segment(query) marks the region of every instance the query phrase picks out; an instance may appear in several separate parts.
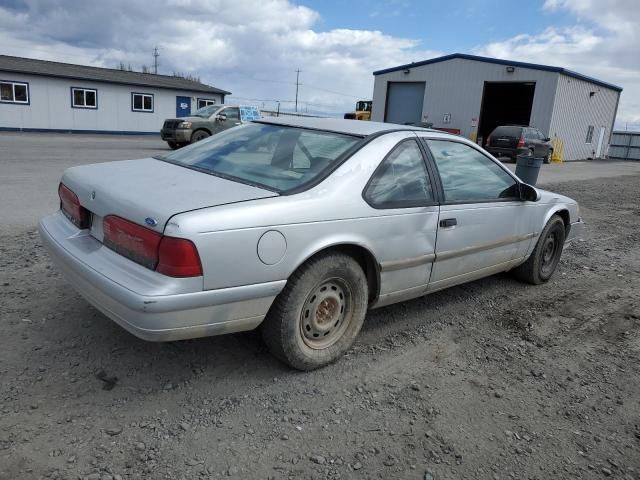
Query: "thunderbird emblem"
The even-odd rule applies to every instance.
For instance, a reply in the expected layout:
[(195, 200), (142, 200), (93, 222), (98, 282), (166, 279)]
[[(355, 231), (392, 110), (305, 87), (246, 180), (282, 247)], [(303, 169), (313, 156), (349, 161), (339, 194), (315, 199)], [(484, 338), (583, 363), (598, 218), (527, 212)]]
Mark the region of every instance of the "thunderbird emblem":
[(150, 217), (146, 217), (148, 218), (145, 218), (145, 223), (150, 226), (156, 226), (158, 223), (156, 219)]

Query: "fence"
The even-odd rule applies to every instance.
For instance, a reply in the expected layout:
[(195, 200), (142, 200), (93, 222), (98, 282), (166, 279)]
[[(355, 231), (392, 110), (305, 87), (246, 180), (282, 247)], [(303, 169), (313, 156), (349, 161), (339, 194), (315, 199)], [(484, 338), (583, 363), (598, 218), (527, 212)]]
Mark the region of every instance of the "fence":
[(640, 132), (635, 132), (618, 131), (613, 132), (608, 152), (608, 157), (613, 159), (634, 160), (640, 160)]

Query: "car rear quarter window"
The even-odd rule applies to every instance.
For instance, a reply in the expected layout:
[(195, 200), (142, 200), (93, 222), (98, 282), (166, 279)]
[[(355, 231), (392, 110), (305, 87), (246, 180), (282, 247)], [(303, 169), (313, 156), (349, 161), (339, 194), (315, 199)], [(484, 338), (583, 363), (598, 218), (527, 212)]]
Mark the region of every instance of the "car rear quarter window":
[(367, 202), (375, 208), (405, 208), (422, 206), (434, 203), (434, 196), (422, 153), (415, 139), (402, 142), (391, 151), (375, 172), (365, 190), (364, 197)]
[(459, 142), (439, 140), (429, 140), (427, 143), (435, 161), (441, 179), (446, 203), (463, 203), (488, 202), (509, 199), (516, 199), (518, 195), (518, 186), (513, 177), (492, 160), (472, 147)]

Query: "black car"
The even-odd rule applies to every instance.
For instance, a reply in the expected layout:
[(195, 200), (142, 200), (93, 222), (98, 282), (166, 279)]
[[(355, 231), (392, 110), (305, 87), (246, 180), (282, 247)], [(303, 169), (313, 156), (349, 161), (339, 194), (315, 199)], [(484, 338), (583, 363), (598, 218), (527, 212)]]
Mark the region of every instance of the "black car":
[(527, 156), (533, 156), (539, 158), (543, 158), (544, 163), (549, 163), (553, 150), (549, 138), (542, 134), (538, 129), (528, 126), (507, 125), (496, 127), (487, 139), (485, 149), (496, 158), (504, 157), (508, 157), (514, 161), (518, 155)]

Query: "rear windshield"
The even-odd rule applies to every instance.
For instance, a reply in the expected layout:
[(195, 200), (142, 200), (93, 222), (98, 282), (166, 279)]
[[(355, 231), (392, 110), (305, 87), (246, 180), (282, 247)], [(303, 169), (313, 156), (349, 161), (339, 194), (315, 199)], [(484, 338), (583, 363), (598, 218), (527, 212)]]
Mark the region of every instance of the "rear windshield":
[(512, 126), (500, 126), (495, 129), (491, 135), (492, 136), (518, 137), (521, 137), (522, 127)]
[(156, 158), (186, 167), (283, 193), (300, 188), (318, 178), (338, 162), (342, 154), (358, 142), (361, 138), (341, 134), (268, 124), (252, 123), (246, 125), (235, 127), (179, 150)]

